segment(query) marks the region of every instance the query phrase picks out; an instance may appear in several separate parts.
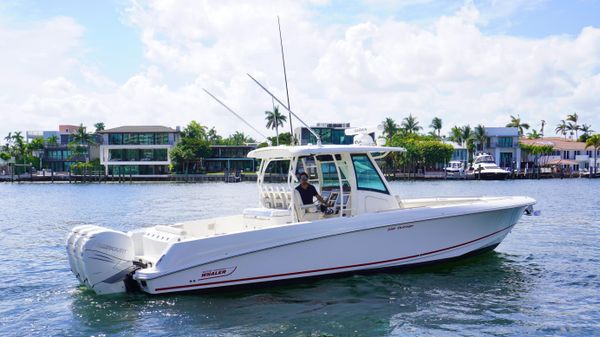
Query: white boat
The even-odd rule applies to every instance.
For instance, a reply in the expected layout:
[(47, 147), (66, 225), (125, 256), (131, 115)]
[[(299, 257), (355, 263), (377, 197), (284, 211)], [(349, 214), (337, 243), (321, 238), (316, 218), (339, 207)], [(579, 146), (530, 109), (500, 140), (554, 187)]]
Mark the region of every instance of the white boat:
[(461, 161), (450, 161), (446, 167), (444, 169), (448, 175), (463, 175), (465, 171), (465, 166), (463, 162)]
[(494, 180), (503, 180), (509, 177), (511, 173), (510, 172), (499, 167), (496, 164), (493, 156), (487, 153), (481, 153), (477, 154), (472, 164), (469, 169), (468, 175), (475, 179)]
[[(178, 223), (170, 226), (159, 225), (126, 233), (91, 225), (75, 227), (67, 238), (67, 249), (71, 269), (80, 282), (100, 294), (117, 293), (136, 288), (151, 294), (198, 290), (318, 277), (342, 273), (360, 273), (391, 268), (402, 268), (454, 259), (493, 249), (508, 235), (526, 209), (531, 208), (535, 200), (528, 197), (468, 197), (404, 199), (394, 195), (375, 161), (390, 152), (403, 149), (377, 146), (351, 145), (285, 146), (260, 148), (249, 153), (249, 157), (261, 160), (257, 181), (259, 200), (258, 207), (244, 210), (238, 215)], [(296, 187), (298, 172), (307, 172), (329, 206), (328, 212), (322, 213), (313, 205), (302, 205)], [(266, 172), (277, 163), (289, 167), (287, 184), (269, 185), (265, 180)]]

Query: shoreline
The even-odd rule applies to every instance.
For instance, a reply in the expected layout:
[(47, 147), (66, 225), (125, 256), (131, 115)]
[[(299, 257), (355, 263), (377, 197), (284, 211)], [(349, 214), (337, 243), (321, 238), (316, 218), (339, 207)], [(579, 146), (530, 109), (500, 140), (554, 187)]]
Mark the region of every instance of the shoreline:
[[(158, 176), (116, 176), (80, 175), (26, 176), (15, 176), (12, 180), (10, 176), (0, 177), (0, 183), (60, 184), (87, 184), (94, 183), (103, 184), (146, 183), (176, 184), (185, 183), (210, 183), (221, 182), (226, 183), (249, 182), (256, 182), (256, 175), (227, 176), (216, 174), (211, 174), (207, 175), (180, 175)], [(442, 181), (446, 180), (455, 181), (462, 181), (485, 180), (472, 176), (446, 176), (434, 172), (430, 174), (409, 175), (407, 174), (384, 175), (388, 181)], [(543, 175), (539, 176), (529, 175), (517, 175), (506, 179), (504, 181), (519, 180), (577, 179), (593, 179), (600, 178), (600, 174), (592, 177), (582, 175), (566, 175), (562, 176), (554, 175)], [(287, 181), (287, 175), (274, 175), (267, 177), (266, 181), (274, 183), (283, 183)]]

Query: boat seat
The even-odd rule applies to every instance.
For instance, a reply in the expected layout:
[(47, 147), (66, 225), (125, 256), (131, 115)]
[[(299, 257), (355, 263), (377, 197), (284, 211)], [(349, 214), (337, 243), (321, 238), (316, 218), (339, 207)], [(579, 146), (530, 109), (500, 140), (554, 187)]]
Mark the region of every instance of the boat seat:
[(322, 217), (322, 213), (316, 211), (315, 204), (303, 205), (300, 194), (297, 190), (294, 190), (294, 209), (296, 213), (299, 222), (308, 221), (320, 219)]
[(244, 209), (243, 214), (244, 217), (270, 217), (268, 218), (277, 217), (282, 217), (290, 215), (290, 209), (280, 209), (266, 208), (262, 207), (260, 208), (250, 208)]

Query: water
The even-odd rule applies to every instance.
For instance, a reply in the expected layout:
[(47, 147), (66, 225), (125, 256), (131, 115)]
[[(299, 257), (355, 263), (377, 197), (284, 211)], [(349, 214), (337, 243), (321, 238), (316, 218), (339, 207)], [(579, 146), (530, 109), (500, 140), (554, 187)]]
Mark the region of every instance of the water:
[(600, 334), (600, 198), (600, 180), (571, 179), (561, 180), (487, 182), (475, 181), (394, 182), (393, 191), (404, 196), (503, 195), (528, 195), (537, 199), (542, 215), (538, 217), (524, 217), (503, 243), (493, 252), (463, 261), (401, 273), (354, 276), (264, 289), (223, 294), (197, 294), (152, 296), (144, 294), (98, 296), (79, 286), (68, 268), (64, 244), (67, 233), (76, 225), (91, 223), (122, 230), (218, 215), (234, 214), (239, 208), (256, 206), (257, 195), (254, 184), (164, 184), (84, 185), (0, 184), (0, 336), (50, 335), (63, 336), (137, 336), (160, 335), (183, 336), (333, 336), (480, 335), (561, 335), (586, 336)]

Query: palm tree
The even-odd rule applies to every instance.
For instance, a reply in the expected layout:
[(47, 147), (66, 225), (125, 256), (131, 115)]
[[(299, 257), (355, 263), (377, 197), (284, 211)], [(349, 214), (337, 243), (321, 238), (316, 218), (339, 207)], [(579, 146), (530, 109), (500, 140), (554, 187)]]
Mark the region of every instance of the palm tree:
[(537, 132), (537, 130), (533, 129), (532, 128), (532, 132), (528, 133), (527, 134), (527, 138), (530, 139), (537, 139), (541, 138), (542, 134)]
[(278, 106), (274, 106), (272, 111), (265, 111), (266, 116), (265, 118), (267, 121), (266, 127), (270, 129), (276, 129), (277, 145), (279, 145), (279, 136), (278, 129), (279, 127), (283, 127), (284, 124), (287, 120), (287, 116), (284, 115), (279, 112), (279, 108)]
[(565, 138), (566, 140), (567, 129), (567, 125), (565, 120), (561, 120), (561, 121), (557, 126), (555, 129), (555, 133), (558, 134), (562, 134)]
[(54, 146), (58, 145), (58, 136), (54, 135), (53, 135), (46, 139), (46, 144), (49, 145)]
[(594, 148), (594, 176), (597, 172), (597, 156), (598, 150), (600, 147), (600, 134), (597, 134), (590, 137), (586, 140), (586, 150), (589, 146)]
[(25, 144), (24, 139), (22, 135), (22, 132), (18, 131), (12, 135), (12, 137), (16, 151), (19, 155), (23, 155), (25, 151)]
[(409, 114), (409, 116), (404, 118), (402, 122), (401, 127), (405, 132), (410, 133), (416, 133), (423, 128), (417, 124), (419, 124), (419, 123), (416, 118), (411, 115), (413, 114)]
[(542, 138), (544, 135), (544, 129), (546, 122), (545, 120), (541, 120), (541, 125), (540, 134)]
[(441, 138), (441, 135), (440, 135), (442, 127), (442, 119), (437, 117), (434, 117), (430, 125), (430, 129), (431, 127), (435, 133), (437, 130), (437, 134), (438, 138)]
[(572, 113), (574, 114), (567, 115), (567, 116), (566, 120), (571, 122), (573, 122), (568, 124), (569, 126), (569, 132), (570, 130), (572, 135), (574, 131), (575, 133), (576, 138), (578, 138), (578, 134), (577, 133), (579, 129), (580, 131), (580, 125), (577, 124), (579, 117), (577, 113)]
[(384, 120), (383, 125), (383, 132), (388, 140), (392, 138), (391, 137), (397, 133), (398, 129), (399, 129), (397, 124), (392, 118), (388, 117)]
[(566, 128), (567, 131), (569, 131), (570, 137), (568, 138), (572, 139), (574, 134), (575, 135), (577, 136), (577, 131), (579, 128), (580, 127), (576, 124), (571, 122), (568, 122)]
[(467, 148), (469, 156), (470, 158), (470, 154), (473, 152), (474, 146), (474, 142), (475, 138), (474, 137), (475, 135), (472, 128), (468, 125), (461, 127), (462, 138), (464, 143), (465, 144)]
[(582, 124), (579, 129), (579, 130), (583, 132), (584, 135), (589, 135), (595, 131), (591, 129), (591, 125), (586, 124)]
[(519, 136), (522, 136), (524, 132), (524, 129), (529, 129), (530, 125), (526, 123), (521, 122), (520, 116), (518, 114), (516, 118), (512, 115), (510, 115), (511, 119), (511, 122), (506, 125), (506, 127), (514, 127), (518, 128), (519, 134)]
[(228, 144), (229, 145), (243, 145), (246, 143), (250, 143), (255, 141), (250, 137), (239, 131), (236, 131), (235, 133), (231, 135), (225, 140)]
[(94, 131), (97, 133), (101, 131), (105, 130), (105, 124), (102, 122), (97, 122), (99, 123), (95, 123), (94, 126), (96, 130)]
[(487, 137), (484, 125), (480, 124), (474, 128), (473, 136), (474, 140), (478, 142), (479, 143), (481, 147), (480, 151), (484, 152), (485, 148), (485, 144), (487, 143)]
[(455, 125), (456, 126), (452, 127), (451, 131), (448, 137), (448, 139), (458, 144), (462, 145), (463, 141), (461, 128)]
[(73, 139), (69, 144), (74, 156), (83, 155), (89, 152), (89, 145), (95, 144), (94, 138), (93, 134), (87, 133), (86, 127), (81, 124), (75, 131), (72, 135)]
[(94, 144), (95, 144), (94, 139), (92, 134), (86, 132), (87, 128), (81, 124), (80, 125), (77, 129), (76, 129), (74, 134), (72, 135), (73, 137), (73, 141), (78, 143), (79, 145)]
[(6, 140), (6, 146), (8, 147), (11, 143), (13, 140), (12, 132), (9, 132), (7, 136), (3, 139)]

